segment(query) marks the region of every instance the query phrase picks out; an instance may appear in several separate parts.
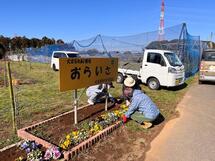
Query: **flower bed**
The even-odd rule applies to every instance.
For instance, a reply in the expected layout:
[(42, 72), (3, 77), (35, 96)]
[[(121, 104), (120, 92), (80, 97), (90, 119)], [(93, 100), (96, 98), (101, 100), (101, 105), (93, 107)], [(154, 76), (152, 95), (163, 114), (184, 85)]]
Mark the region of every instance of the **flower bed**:
[(67, 150), (77, 145), (83, 141), (95, 135), (104, 129), (120, 120), (121, 116), (127, 111), (127, 107), (125, 105), (121, 105), (119, 109), (104, 113), (93, 120), (87, 121), (81, 124), (78, 128), (74, 129), (69, 133), (66, 136), (60, 143), (60, 147), (65, 150)]
[(79, 119), (85, 121), (81, 121), (76, 127), (72, 123), (71, 119), (73, 119), (73, 112), (69, 112), (53, 119), (53, 118), (42, 123), (39, 123), (18, 131), (19, 136), (25, 139), (34, 140), (42, 145), (46, 148), (50, 148), (54, 146), (59, 146), (63, 150), (64, 158), (68, 160), (73, 156), (77, 154), (81, 151), (87, 148), (99, 140), (107, 135), (115, 129), (120, 126), (122, 122), (120, 118), (122, 114), (126, 111), (126, 106), (120, 106), (122, 107), (117, 106), (113, 107), (109, 112), (104, 112), (104, 108), (103, 103), (102, 105), (86, 107), (78, 111)]
[(17, 161), (42, 161), (57, 160), (61, 158), (62, 154), (59, 149), (59, 148), (54, 146), (46, 150), (42, 147), (43, 146), (38, 144), (34, 141), (31, 141), (27, 140), (22, 142), (19, 147), (21, 150), (27, 152), (23, 155), (21, 155), (14, 160)]

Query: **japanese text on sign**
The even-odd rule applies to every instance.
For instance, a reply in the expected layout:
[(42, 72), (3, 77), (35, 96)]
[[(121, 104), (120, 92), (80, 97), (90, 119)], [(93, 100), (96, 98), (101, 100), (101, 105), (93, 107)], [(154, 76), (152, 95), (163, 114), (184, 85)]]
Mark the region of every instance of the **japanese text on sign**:
[(118, 63), (118, 59), (116, 58), (61, 58), (60, 61), (59, 72), (60, 70), (60, 91), (63, 91), (77, 89), (97, 84), (106, 83), (111, 81), (115, 81), (117, 77)]

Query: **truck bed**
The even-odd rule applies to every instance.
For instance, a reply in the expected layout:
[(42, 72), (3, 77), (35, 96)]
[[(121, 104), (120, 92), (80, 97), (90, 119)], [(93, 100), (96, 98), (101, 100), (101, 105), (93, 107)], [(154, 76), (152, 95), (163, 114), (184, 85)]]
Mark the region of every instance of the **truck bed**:
[(118, 72), (119, 72), (123, 74), (129, 75), (133, 75), (140, 76), (140, 71), (128, 69), (122, 68), (118, 68)]
[[(126, 69), (134, 70), (139, 71), (141, 67), (142, 63), (143, 62), (139, 63), (135, 62), (130, 62), (120, 61), (119, 64), (119, 68)], [(127, 62), (128, 64), (124, 66), (124, 64), (126, 64)]]

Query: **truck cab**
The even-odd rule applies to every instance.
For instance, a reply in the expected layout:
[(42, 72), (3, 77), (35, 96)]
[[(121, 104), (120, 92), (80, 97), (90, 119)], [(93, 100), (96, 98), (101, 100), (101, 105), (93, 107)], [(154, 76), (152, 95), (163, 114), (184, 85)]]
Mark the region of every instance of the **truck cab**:
[(205, 81), (215, 82), (215, 49), (208, 49), (203, 51), (202, 57), (200, 61), (199, 79), (199, 84), (203, 83)]
[(184, 67), (177, 55), (173, 52), (165, 50), (146, 49), (144, 52), (143, 56), (142, 63), (139, 70), (137, 71), (123, 68), (119, 68), (118, 71), (118, 82), (123, 80), (127, 75), (131, 75), (141, 80), (143, 84), (144, 83), (147, 84), (149, 88), (154, 90), (159, 89), (160, 86), (172, 87), (180, 85), (184, 83), (185, 77)]

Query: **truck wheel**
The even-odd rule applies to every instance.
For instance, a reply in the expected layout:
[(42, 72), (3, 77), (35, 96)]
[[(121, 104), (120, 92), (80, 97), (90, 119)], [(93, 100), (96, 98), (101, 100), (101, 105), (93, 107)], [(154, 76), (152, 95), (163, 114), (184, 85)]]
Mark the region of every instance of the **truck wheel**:
[(57, 71), (56, 66), (57, 65), (53, 64), (52, 69), (55, 71)]
[(153, 90), (155, 90), (159, 89), (160, 85), (159, 81), (155, 78), (150, 78), (147, 83), (148, 87)]
[(117, 83), (123, 83), (124, 79), (124, 76), (120, 73), (118, 73), (117, 79)]

